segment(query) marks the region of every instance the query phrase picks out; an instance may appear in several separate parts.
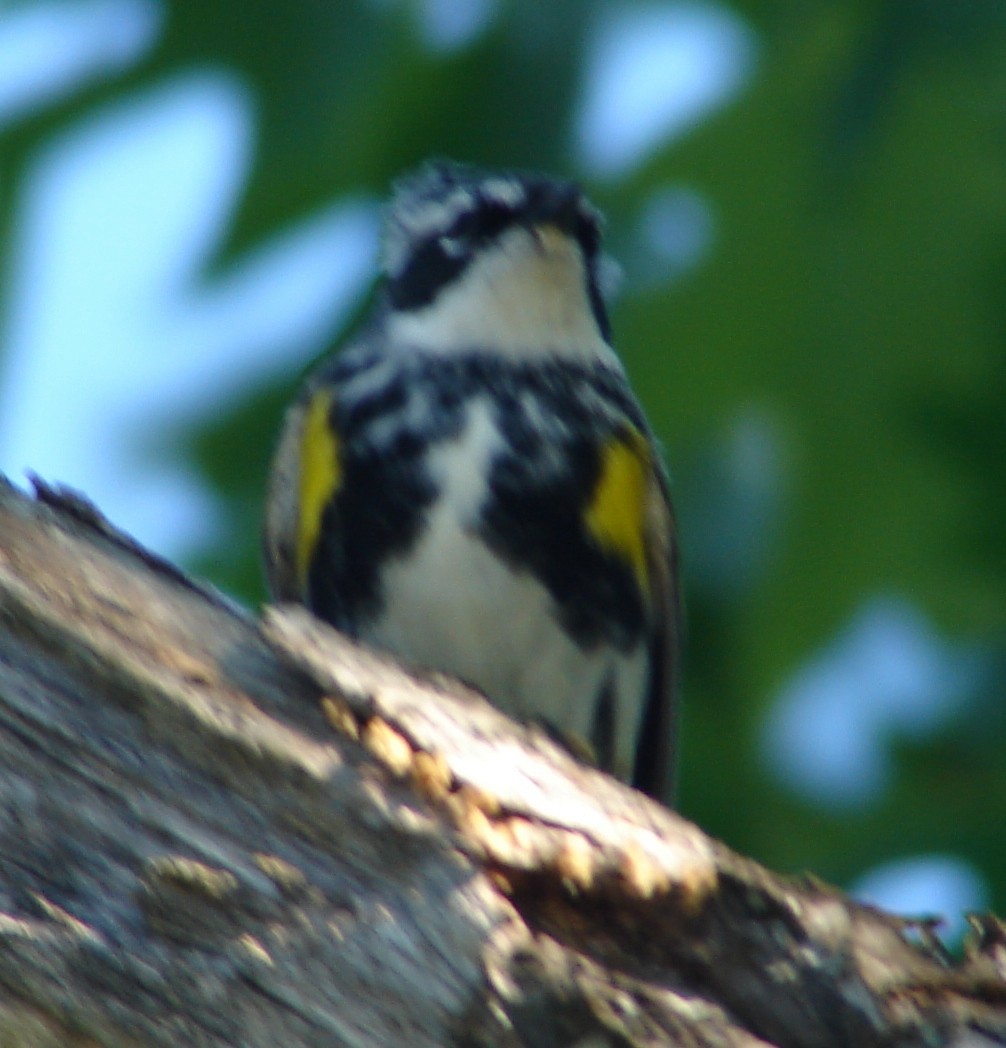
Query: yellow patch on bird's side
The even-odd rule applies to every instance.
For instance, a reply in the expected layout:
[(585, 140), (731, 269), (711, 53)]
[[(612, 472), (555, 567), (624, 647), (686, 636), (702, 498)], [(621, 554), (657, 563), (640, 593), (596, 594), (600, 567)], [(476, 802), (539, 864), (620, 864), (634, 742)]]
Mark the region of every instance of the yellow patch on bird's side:
[(317, 543), (325, 507), (337, 490), (341, 479), (339, 440), (329, 421), (332, 399), (331, 392), (323, 389), (314, 394), (305, 411), (301, 436), (299, 482), (299, 506), (296, 548), (295, 552), (298, 583), (302, 592), (306, 592), (310, 562)]
[(646, 501), (652, 463), (650, 449), (642, 434), (633, 428), (627, 435), (613, 440), (602, 448), (600, 475), (586, 513), (587, 528), (599, 545), (627, 561), (644, 593), (649, 591), (646, 559), (645, 536)]

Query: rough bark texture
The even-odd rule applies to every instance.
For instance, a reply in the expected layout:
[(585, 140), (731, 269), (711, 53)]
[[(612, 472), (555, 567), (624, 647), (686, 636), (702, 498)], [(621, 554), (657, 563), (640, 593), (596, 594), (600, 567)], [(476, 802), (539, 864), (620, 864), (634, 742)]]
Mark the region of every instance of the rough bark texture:
[(260, 623), (116, 534), (85, 502), (41, 486), (35, 500), (0, 486), (0, 1047), (29, 1046), (586, 1045), (830, 1046), (1006, 1044), (1006, 938), (995, 920), (979, 921), (967, 960), (954, 966), (904, 922), (852, 902), (826, 886), (783, 879), (730, 852), (672, 813), (567, 757), (534, 731), (514, 726), (475, 695), (446, 680), (416, 677), (346, 641), (296, 609), (270, 609)]

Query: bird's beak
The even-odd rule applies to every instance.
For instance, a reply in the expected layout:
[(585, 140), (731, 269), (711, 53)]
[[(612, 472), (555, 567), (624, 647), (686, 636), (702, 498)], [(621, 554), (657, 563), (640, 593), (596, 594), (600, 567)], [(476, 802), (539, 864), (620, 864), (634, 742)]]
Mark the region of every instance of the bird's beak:
[(540, 252), (545, 255), (558, 254), (566, 248), (569, 238), (558, 226), (550, 223), (530, 226), (530, 231)]

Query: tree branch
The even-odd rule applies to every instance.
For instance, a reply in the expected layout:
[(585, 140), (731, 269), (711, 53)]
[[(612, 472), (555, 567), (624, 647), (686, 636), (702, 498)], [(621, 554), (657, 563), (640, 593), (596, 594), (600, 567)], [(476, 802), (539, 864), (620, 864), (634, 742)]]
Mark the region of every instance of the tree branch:
[(0, 1043), (7, 1045), (542, 1045), (844, 1046), (1006, 1044), (1006, 936), (992, 918), (981, 922), (966, 960), (953, 966), (935, 948), (912, 942), (904, 921), (854, 903), (826, 886), (783, 879), (728, 851), (680, 817), (569, 757), (536, 731), (514, 725), (475, 694), (442, 677), (414, 675), (345, 640), (299, 609), (269, 609), (260, 623), (112, 529), (88, 503), (41, 485), (36, 500), (0, 487)]

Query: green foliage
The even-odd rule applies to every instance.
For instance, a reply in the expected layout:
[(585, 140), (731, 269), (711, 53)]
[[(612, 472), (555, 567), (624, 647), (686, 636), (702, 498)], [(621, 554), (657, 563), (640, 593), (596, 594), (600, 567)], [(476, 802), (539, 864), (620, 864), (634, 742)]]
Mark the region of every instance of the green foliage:
[[(776, 691), (797, 665), (827, 644), (865, 598), (894, 593), (917, 603), (951, 642), (981, 643), (1002, 656), (1006, 599), (1006, 377), (1004, 373), (1006, 185), (1006, 19), (998, 2), (736, 4), (758, 33), (759, 59), (751, 84), (735, 101), (650, 157), (623, 179), (588, 187), (609, 216), (616, 251), (653, 191), (672, 184), (696, 190), (708, 202), (716, 235), (709, 255), (676, 281), (630, 283), (614, 314), (617, 343), (666, 449), (680, 508), (690, 613), (682, 783), (683, 811), (729, 843), (779, 868), (806, 868), (845, 884), (875, 862), (916, 852), (946, 851), (974, 861), (1006, 906), (1006, 726), (1003, 657), (975, 687), (969, 711), (940, 738), (891, 740), (896, 779), (880, 800), (863, 810), (823, 812), (774, 784), (758, 753), (757, 734)], [(90, 91), (5, 138), (6, 177), (13, 180), (39, 140), (109, 96), (193, 67), (218, 66), (236, 73), (252, 93), (259, 122), (254, 171), (235, 223), (213, 266), (220, 271), (279, 228), (347, 192), (382, 194), (393, 177), (433, 153), (482, 163), (572, 172), (572, 117), (583, 85), (583, 39), (600, 4), (515, 2), (505, 6), (487, 33), (456, 53), (434, 54), (421, 44), (413, 5), (341, 0), (281, 4), (205, 0), (170, 7), (165, 36), (152, 57), (109, 89)], [(227, 535), (194, 566), (249, 602), (259, 602), (258, 531), (266, 468), (279, 417), (298, 377), (292, 373), (280, 388), (252, 389), (240, 403), (222, 403), (211, 424), (179, 437), (177, 448), (223, 497)], [(752, 436), (762, 449), (757, 483), (731, 460), (731, 448)]]

